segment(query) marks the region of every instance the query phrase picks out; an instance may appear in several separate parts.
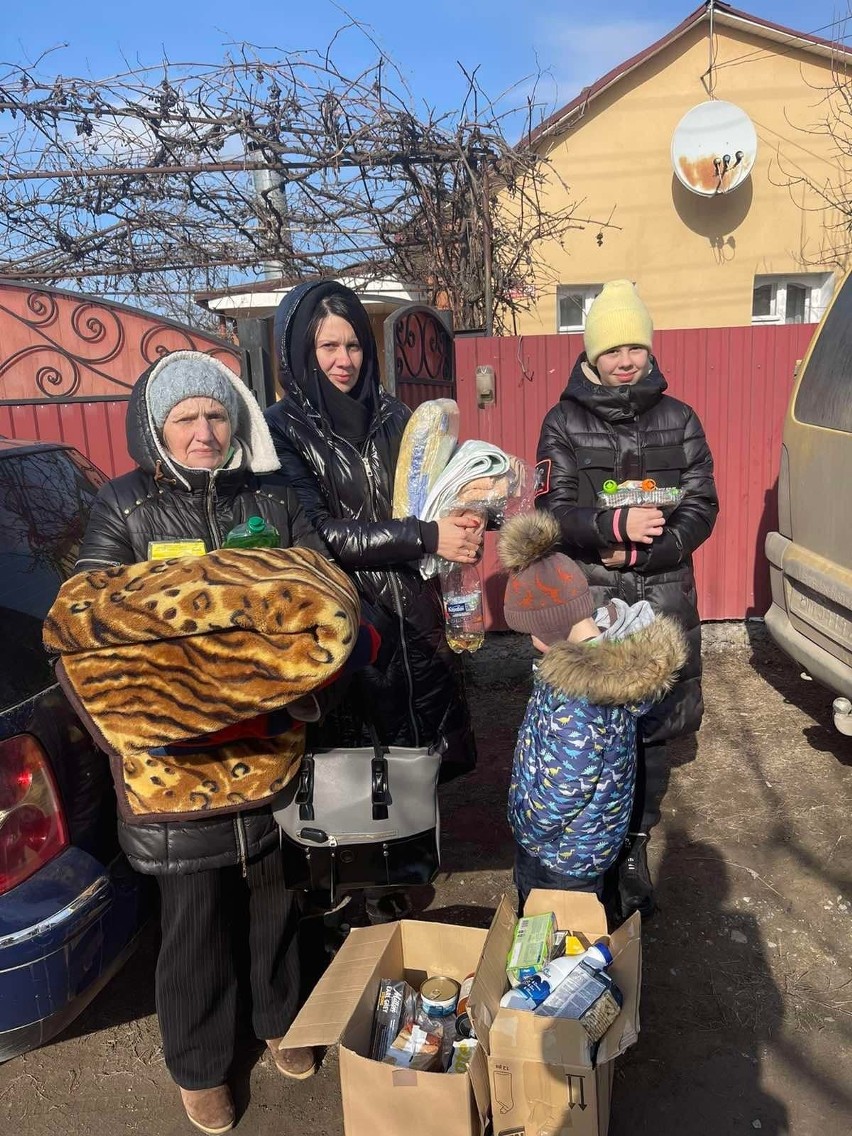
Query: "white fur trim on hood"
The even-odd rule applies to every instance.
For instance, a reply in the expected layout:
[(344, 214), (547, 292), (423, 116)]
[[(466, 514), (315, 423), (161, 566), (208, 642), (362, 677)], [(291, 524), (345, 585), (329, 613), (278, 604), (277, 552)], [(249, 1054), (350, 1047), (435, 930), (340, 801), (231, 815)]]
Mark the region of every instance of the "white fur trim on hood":
[[(241, 451), (245, 456), (245, 468), (256, 474), (270, 473), (278, 469), (280, 465), (268, 426), (254, 396), (243, 381), (219, 359), (205, 353), (190, 351), (177, 351), (164, 356), (151, 371), (148, 378), (149, 384), (165, 369), (189, 357), (195, 360), (199, 354), (204, 354), (205, 359), (233, 386), (238, 400), (238, 421), (232, 437), (232, 444), (237, 454)], [(146, 397), (146, 410), (150, 429), (153, 436), (162, 447), (161, 436), (155, 425)], [(163, 446), (163, 455), (171, 467), (176, 465)], [(179, 468), (175, 470), (180, 477)]]

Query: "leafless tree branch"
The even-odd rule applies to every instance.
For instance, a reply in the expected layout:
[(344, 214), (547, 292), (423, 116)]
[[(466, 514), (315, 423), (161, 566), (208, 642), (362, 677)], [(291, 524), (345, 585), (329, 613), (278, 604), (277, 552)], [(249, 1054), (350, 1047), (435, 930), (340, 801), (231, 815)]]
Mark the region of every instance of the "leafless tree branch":
[[(564, 208), (545, 210), (541, 190), (554, 171), (526, 140), (512, 145), (504, 135), (505, 116), (482, 91), (475, 71), (464, 72), (468, 90), (459, 110), (443, 112), (417, 105), (394, 63), (382, 54), (366, 69), (349, 76), (334, 62), (346, 35), (357, 34), (379, 52), (365, 28), (349, 20), (324, 51), (294, 53), (236, 43), (220, 63), (163, 63), (100, 79), (42, 74), (43, 58), (34, 65), (0, 64), (0, 273), (27, 280), (57, 283), (85, 281), (88, 292), (158, 297), (220, 287), (262, 272), (288, 278), (353, 272), (362, 278), (392, 278), (425, 286), (431, 300), (449, 306), (459, 327), (481, 326), (487, 317), (483, 233), (491, 233), (493, 315), (502, 330), (530, 300), (530, 286), (546, 272), (538, 250), (590, 223), (577, 217), (566, 189)], [(526, 106), (525, 140), (537, 108), (531, 98)]]

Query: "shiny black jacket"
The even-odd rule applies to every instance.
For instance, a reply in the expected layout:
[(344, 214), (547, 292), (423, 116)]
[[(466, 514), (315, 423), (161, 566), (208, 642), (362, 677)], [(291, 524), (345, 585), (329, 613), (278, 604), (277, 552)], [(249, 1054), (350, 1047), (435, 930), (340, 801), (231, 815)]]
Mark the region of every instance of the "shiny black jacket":
[[(212, 472), (173, 467), (150, 424), (145, 399), (149, 371), (137, 382), (130, 399), (127, 420), (128, 448), (140, 467), (103, 485), (89, 519), (76, 568), (82, 570), (147, 560), (149, 541), (203, 539), (208, 550), (220, 547), (229, 529), (258, 514), (279, 529), (282, 548), (297, 544), (328, 553), (304, 515), (292, 491), (246, 469), (244, 460), (235, 468)], [(238, 864), (261, 854), (279, 843), (279, 831), (267, 805), (224, 817), (170, 822), (127, 823), (119, 818), (119, 841), (132, 866), (145, 874), (179, 874)], [(262, 417), (257, 409), (250, 417), (254, 454), (266, 447), (272, 452)]]
[(423, 581), (417, 563), (426, 550), (417, 518), (392, 519), (393, 477), (409, 408), (379, 388), (375, 341), (364, 344), (364, 363), (375, 382), (374, 413), (366, 441), (360, 450), (334, 433), (322, 412), (317, 378), (303, 365), (304, 345), (292, 343), (294, 318), (304, 327), (306, 314), (301, 305), (315, 306), (321, 294), (346, 288), (329, 282), (299, 286), (282, 303), (276, 317), (276, 336), (284, 397), (266, 413), (286, 484), (293, 487), (309, 520), (341, 566), (351, 575), (361, 596), (381, 620), (382, 654), (377, 665), (360, 671), (352, 681), (352, 695), (336, 720), (330, 720), (323, 740), (327, 745), (365, 740), (359, 724), (371, 718), (384, 744), (440, 746), (443, 754), (442, 780), (474, 767), (475, 749), (459, 663), (446, 643), (440, 590), (434, 580)]
[[(660, 741), (698, 730), (703, 712), (701, 685), (701, 634), (691, 554), (711, 535), (718, 511), (712, 459), (699, 418), (689, 406), (665, 394), (667, 383), (654, 362), (651, 373), (630, 388), (608, 388), (591, 381), (584, 371), (585, 356), (580, 356), (558, 404), (547, 413), (542, 427), (537, 451), (538, 506), (552, 511), (561, 523), (565, 551), (583, 567), (597, 604), (617, 595), (630, 603), (646, 598), (655, 610), (677, 617), (687, 633), (691, 653), (674, 691), (642, 721), (646, 741)], [(686, 495), (667, 521), (664, 533), (649, 546), (628, 545), (629, 568), (609, 569), (601, 563), (600, 554), (619, 541), (614, 529), (614, 511), (597, 505), (597, 496), (607, 479), (621, 480), (652, 478), (661, 486), (680, 486)]]

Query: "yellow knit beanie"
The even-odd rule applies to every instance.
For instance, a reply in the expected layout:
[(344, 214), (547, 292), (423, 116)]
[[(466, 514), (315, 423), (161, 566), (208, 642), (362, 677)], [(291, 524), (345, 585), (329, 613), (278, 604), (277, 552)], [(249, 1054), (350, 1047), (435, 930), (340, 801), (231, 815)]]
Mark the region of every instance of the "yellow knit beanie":
[(622, 345), (639, 345), (651, 349), (653, 329), (650, 313), (638, 295), (632, 282), (628, 280), (616, 280), (606, 284), (589, 308), (584, 331), (584, 343), (588, 360), (593, 365), (603, 352)]

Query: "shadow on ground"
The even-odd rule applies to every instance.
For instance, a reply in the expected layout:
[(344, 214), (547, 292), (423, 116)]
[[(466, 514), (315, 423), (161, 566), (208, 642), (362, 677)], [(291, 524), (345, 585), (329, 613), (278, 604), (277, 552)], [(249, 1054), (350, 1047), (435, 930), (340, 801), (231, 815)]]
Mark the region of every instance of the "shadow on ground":
[[(765, 1136), (778, 1136), (789, 1132), (787, 1107), (761, 1085), (761, 1056), (764, 1046), (778, 1033), (784, 1014), (783, 1001), (768, 965), (755, 916), (730, 908), (731, 878), (723, 857), (713, 844), (691, 841), (684, 827), (668, 827), (658, 871), (659, 912), (645, 927), (641, 1042), (627, 1054), (616, 1075), (616, 1109), (610, 1136), (681, 1131), (694, 1136), (751, 1131), (758, 1126)], [(701, 897), (696, 905), (689, 896)]]
[[(722, 1136), (759, 1131), (765, 1136), (848, 1136), (852, 1126), (847, 1054), (852, 1051), (852, 963), (849, 932), (852, 889), (850, 742), (830, 733), (830, 699), (799, 675), (763, 634), (747, 637), (741, 627), (734, 642), (708, 633), (705, 665), (706, 723), (698, 740), (667, 746), (670, 768), (662, 820), (650, 842), (650, 860), (659, 882), (660, 912), (645, 927), (640, 1041), (617, 1063), (610, 1136)], [(57, 1043), (0, 1066), (0, 1127), (19, 1136), (77, 1136), (94, 1128), (113, 1136), (180, 1136), (189, 1130), (163, 1062), (152, 1004), (156, 933), (152, 928), (126, 969)], [(415, 898), (416, 917), (483, 927), (511, 882), (512, 846), (504, 812), (515, 736), (529, 689), (531, 652), (525, 639), (498, 633), (465, 666), (479, 746), (479, 769), (442, 789), (443, 870), (433, 888)], [(285, 1084), (243, 1025), (234, 1082), (242, 1115), (236, 1132), (259, 1136), (343, 1136), (336, 1058), (332, 1051), (316, 1079)], [(307, 982), (325, 965), (324, 930), (313, 918), (302, 927)]]

